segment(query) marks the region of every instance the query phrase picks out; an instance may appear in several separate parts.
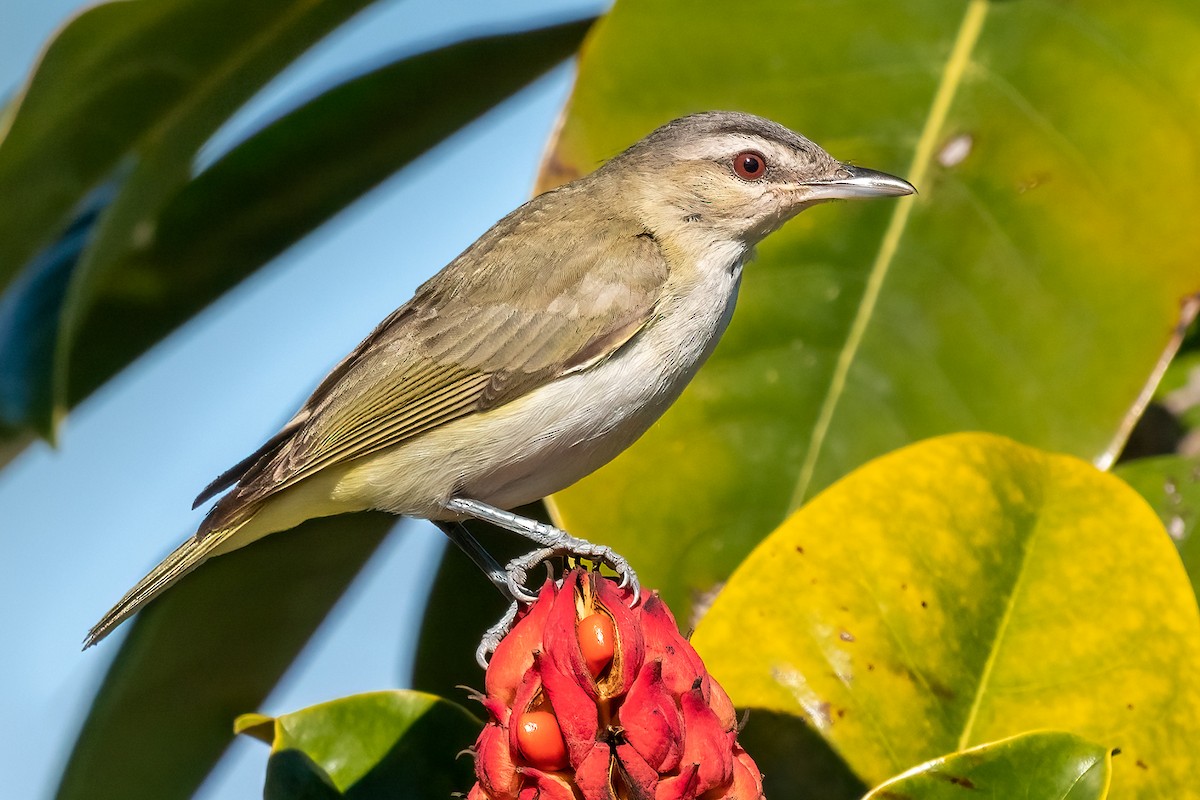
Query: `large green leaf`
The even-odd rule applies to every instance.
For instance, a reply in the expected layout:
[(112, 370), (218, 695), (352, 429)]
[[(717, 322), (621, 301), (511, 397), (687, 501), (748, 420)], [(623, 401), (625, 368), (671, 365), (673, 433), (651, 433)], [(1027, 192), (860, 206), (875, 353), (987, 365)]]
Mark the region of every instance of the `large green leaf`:
[[(58, 237), (89, 196), (117, 173), (122, 186), (101, 219), (82, 261), (86, 281), (75, 277), (52, 300), (81, 304), (90, 291), (117, 240), (124, 246), (152, 237), (153, 216), (146, 213), (189, 178), (193, 157), (201, 145), (244, 102), (294, 58), (371, 1), (315, 2), (308, 0), (266, 0), (249, 4), (232, 0), (137, 0), (102, 4), (81, 13), (57, 34), (39, 61), (0, 140), (0, 286), (7, 287), (22, 271), (40, 268), (30, 261)], [(36, 404), (5, 424), (33, 425), (48, 434), (55, 418), (55, 406), (44, 404), (48, 391), (31, 392)], [(64, 348), (61, 336), (55, 335), (52, 351)]]
[(961, 800), (978, 792), (989, 798), (1021, 798), (1025, 800), (1102, 800), (1107, 796), (1111, 775), (1111, 754), (1105, 748), (1070, 734), (1051, 732), (1036, 732), (984, 745), (931, 761), (877, 787), (863, 800), (897, 800), (901, 798), (920, 798), (924, 800)]
[[(0, 423), (10, 428), (50, 418), (86, 396), (142, 352), (220, 294), (407, 163), (574, 52), (590, 22), (583, 22), (472, 40), (389, 64), (330, 90), (250, 138), (191, 181), (178, 164), (149, 160), (123, 184), (115, 205), (106, 209), (98, 232), (77, 222), (78, 236), (61, 240), (33, 263), (0, 304)], [(125, 224), (151, 234), (136, 237), (110, 219), (125, 214)], [(185, 137), (192, 151), (202, 143), (189, 128)], [(99, 195), (101, 210), (112, 197)], [(63, 325), (75, 331), (63, 339)]]
[(1052, 455), (988, 434), (958, 434), (913, 445), (864, 466), (816, 497), (755, 550), (729, 581), (694, 634), (693, 643), (736, 704), (802, 716), (825, 737), (858, 774), (871, 784), (936, 756), (1042, 727), (1066, 731), (1123, 751), (1114, 765), (1113, 798), (1179, 797), (1192, 789), (1200, 762), (1200, 683), (1193, 665), (1200, 663), (1200, 614), (1174, 548), (1147, 504), (1122, 481), (1070, 456)]
[(656, 427), (611, 465), (554, 498), (557, 516), (571, 531), (615, 545), (679, 609), (727, 575), (753, 545), (814, 493), (873, 456), (923, 437), (960, 430), (988, 430), (1106, 464), (1119, 447), (1125, 418), (1170, 338), (1183, 295), (1200, 287), (1200, 93), (1200, 4), (1187, 0), (1138, 5), (1117, 0), (1071, 3), (1053, 1), (913, 0), (909, 2), (757, 0), (731, 5), (713, 0), (620, 0), (585, 45), (571, 107), (546, 175), (549, 183), (586, 170), (672, 116), (713, 107), (762, 113), (807, 134), (840, 158), (903, 175), (921, 190), (918, 198), (824, 206), (806, 212), (766, 241), (745, 274), (737, 312), (723, 342), (687, 392)]
[(250, 713), (238, 719), (237, 730), (259, 736), (272, 744), (272, 754), (268, 764), (265, 792), (267, 800), (294, 800), (299, 797), (344, 797), (360, 800), (375, 798), (404, 798), (408, 800), (444, 800), (455, 792), (466, 793), (474, 781), (472, 759), (462, 757), (462, 752), (473, 744), (482, 724), (463, 708), (433, 695), (409, 691), (382, 691), (343, 698), (272, 718)]
[(395, 521), (391, 514), (373, 513), (314, 520), (207, 563), (141, 612), (109, 671), (75, 745), (57, 795), (62, 800), (104, 797), (155, 800), (190, 797), (232, 739), (230, 727), (237, 714), (260, 705)]
[[(397, 171), (573, 54), (591, 23), (587, 20), (551, 27), (473, 39), (388, 64), (330, 90), (251, 137), (176, 193), (158, 213), (155, 238), (145, 248), (127, 247), (114, 256), (112, 277), (87, 301), (92, 305), (81, 321), (70, 362), (69, 403), (77, 402), (153, 343), (220, 294)], [(143, 289), (137, 292), (127, 290), (134, 281)], [(140, 321), (131, 331), (129, 319)]]

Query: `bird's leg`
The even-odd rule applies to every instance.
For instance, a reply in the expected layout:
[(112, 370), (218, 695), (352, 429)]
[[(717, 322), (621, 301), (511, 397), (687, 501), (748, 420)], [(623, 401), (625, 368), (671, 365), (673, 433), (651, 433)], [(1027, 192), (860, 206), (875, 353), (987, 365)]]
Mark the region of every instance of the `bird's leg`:
[(475, 500), (464, 498), (453, 498), (444, 505), (447, 510), (485, 521), (529, 539), (541, 547), (532, 552), (512, 560), (505, 566), (507, 589), (517, 601), (533, 602), (536, 598), (525, 585), (529, 570), (548, 559), (560, 556), (575, 556), (607, 565), (620, 576), (621, 586), (632, 588), (634, 604), (639, 599), (640, 589), (636, 574), (625, 559), (611, 549), (573, 536), (558, 528)]
[(512, 601), (501, 620), (486, 631), (476, 651), (477, 663), (486, 670), (489, 655), (495, 651), (500, 641), (512, 628), (518, 609), (518, 604), (509, 587), (508, 574), (486, 550), (461, 522), (434, 521), (434, 523), (487, 577), (505, 598)]
[(509, 589), (507, 573), (461, 522), (434, 521), (434, 523), (447, 537), (454, 544), (479, 568), (505, 598), (513, 601), (517, 599)]

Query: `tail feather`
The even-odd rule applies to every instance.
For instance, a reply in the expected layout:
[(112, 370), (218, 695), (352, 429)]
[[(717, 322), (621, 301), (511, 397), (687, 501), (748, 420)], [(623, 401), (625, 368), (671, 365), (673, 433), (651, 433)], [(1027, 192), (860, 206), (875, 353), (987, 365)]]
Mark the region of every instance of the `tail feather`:
[(219, 546), (242, 527), (243, 523), (229, 528), (211, 532), (202, 537), (193, 536), (182, 544), (132, 588), (88, 633), (84, 641), (84, 649), (97, 644), (122, 622), (209, 558)]

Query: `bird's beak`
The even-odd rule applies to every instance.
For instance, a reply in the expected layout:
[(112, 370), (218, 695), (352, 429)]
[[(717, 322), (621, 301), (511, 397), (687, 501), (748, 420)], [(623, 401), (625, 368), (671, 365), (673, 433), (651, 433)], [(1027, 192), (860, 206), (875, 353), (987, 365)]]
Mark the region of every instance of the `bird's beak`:
[(804, 183), (804, 188), (808, 190), (806, 200), (824, 200), (903, 196), (917, 193), (915, 188), (909, 182), (889, 174), (861, 167), (842, 164), (832, 178)]

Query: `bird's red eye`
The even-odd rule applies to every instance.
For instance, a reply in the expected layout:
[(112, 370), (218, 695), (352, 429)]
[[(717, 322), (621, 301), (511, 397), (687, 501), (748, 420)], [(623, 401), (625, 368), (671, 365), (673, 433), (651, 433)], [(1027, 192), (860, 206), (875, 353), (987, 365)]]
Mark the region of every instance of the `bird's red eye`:
[(745, 180), (752, 181), (761, 178), (766, 170), (766, 161), (760, 153), (753, 151), (744, 151), (737, 154), (733, 160), (733, 168), (736, 175)]

